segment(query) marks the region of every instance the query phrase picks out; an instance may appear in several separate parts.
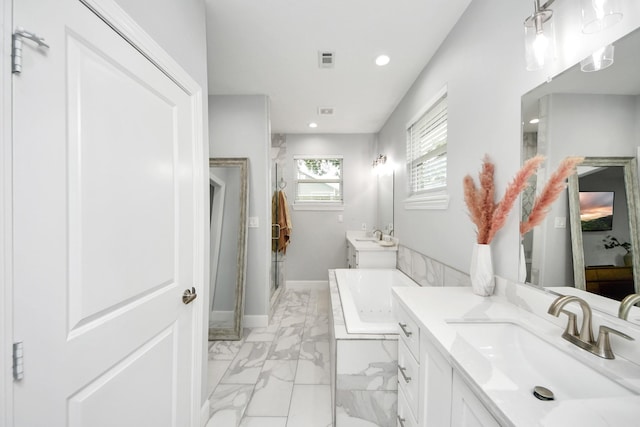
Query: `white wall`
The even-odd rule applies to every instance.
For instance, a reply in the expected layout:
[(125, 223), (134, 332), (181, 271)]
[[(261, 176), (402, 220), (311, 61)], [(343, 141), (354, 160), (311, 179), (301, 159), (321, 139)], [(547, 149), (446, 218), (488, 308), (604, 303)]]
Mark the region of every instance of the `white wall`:
[(210, 157), (249, 157), (249, 202), (248, 211), (249, 217), (258, 217), (259, 228), (248, 228), (247, 269), (245, 293), (245, 315), (267, 316), (269, 309), (270, 226), (271, 219), (270, 206), (271, 201), (269, 180), (270, 172), (270, 138), (268, 97), (259, 95), (251, 96), (229, 96), (217, 95), (209, 97), (209, 119)]
[[(343, 155), (343, 179), (344, 211), (312, 211), (291, 209), (292, 229), (291, 241), (286, 253), (286, 280), (327, 280), (327, 269), (346, 267), (346, 246), (345, 231), (350, 230), (359, 230), (364, 222), (370, 231), (376, 221), (377, 192), (376, 177), (371, 172), (371, 165), (375, 157), (375, 134), (330, 134), (318, 135), (295, 134), (287, 135), (286, 166), (285, 180), (287, 184), (286, 191), (290, 205), (294, 202), (295, 194), (293, 157), (297, 155)], [(343, 218), (343, 222), (337, 221), (340, 214)]]
[[(578, 1), (559, 1), (553, 5), (559, 56), (557, 61), (546, 69), (538, 72), (527, 72), (525, 68), (523, 38), (523, 21), (532, 11), (531, 1), (485, 0), (472, 2), (441, 47), (397, 107), (379, 134), (380, 151), (401, 162), (405, 161), (405, 125), (443, 86), (447, 85), (449, 107), (448, 190), (451, 197), (449, 209), (441, 211), (407, 211), (402, 203), (407, 194), (407, 179), (404, 167), (397, 168), (395, 188), (395, 218), (396, 234), (402, 244), (462, 271), (469, 271), (472, 244), (475, 240), (475, 233), (463, 201), (462, 181), (465, 174), (477, 175), (483, 155), (487, 152), (496, 165), (497, 194), (501, 196), (508, 182), (519, 168), (521, 145), (521, 96), (545, 81), (547, 77), (567, 68), (597, 48), (624, 35), (640, 25), (640, 2), (628, 0), (621, 2), (625, 8), (625, 18), (619, 25), (598, 35), (583, 36), (580, 31), (580, 6)], [(509, 279), (518, 279), (518, 211), (511, 213), (504, 229), (499, 232), (493, 244), (493, 258), (496, 273)]]
[[(132, 18), (196, 80), (203, 90), (203, 94), (207, 94), (206, 37), (205, 6), (205, 0), (115, 0)], [(203, 99), (206, 107), (206, 95)]]

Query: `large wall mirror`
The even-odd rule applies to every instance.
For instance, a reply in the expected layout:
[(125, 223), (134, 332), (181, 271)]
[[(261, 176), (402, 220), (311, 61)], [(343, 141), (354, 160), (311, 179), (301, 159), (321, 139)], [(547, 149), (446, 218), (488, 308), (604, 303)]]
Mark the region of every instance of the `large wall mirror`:
[(242, 323), (244, 308), (244, 296), (246, 269), (246, 264), (248, 189), (248, 158), (210, 158), (209, 163), (210, 207), (210, 290), (209, 313), (209, 340), (241, 340), (243, 330)]
[[(636, 215), (638, 193), (637, 158), (640, 142), (640, 33), (639, 29), (615, 42), (615, 63), (608, 68), (595, 72), (582, 72), (578, 64), (522, 97), (523, 143), (523, 161), (537, 153), (547, 156), (546, 168), (539, 171), (538, 181), (522, 199), (523, 218), (530, 209), (536, 186), (542, 185), (565, 156), (582, 156), (586, 158), (575, 176), (570, 177), (570, 188), (553, 205), (544, 222), (525, 236), (523, 241), (528, 282), (541, 287), (572, 287), (589, 290), (598, 289), (597, 285), (605, 285), (607, 275), (620, 282), (620, 290), (604, 295), (614, 302), (626, 294), (638, 290), (638, 257), (640, 253)], [(580, 194), (586, 205), (588, 199), (596, 200), (613, 212), (609, 217), (585, 225), (589, 220), (584, 211), (581, 222)], [(625, 265), (626, 248), (611, 243), (613, 238), (621, 244), (627, 243), (633, 256)], [(533, 119), (538, 119), (539, 123), (529, 123)], [(617, 308), (617, 303), (608, 305)]]
[(392, 169), (377, 175), (377, 228), (388, 234), (393, 231), (394, 217), (394, 173)]

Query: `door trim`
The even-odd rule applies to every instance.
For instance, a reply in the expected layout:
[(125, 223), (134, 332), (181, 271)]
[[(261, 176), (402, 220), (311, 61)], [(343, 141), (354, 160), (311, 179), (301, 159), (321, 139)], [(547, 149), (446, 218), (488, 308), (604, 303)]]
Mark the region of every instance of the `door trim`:
[(7, 427), (13, 425), (13, 379), (10, 374), (12, 367), (12, 350), (13, 334), (12, 279), (12, 205), (11, 201), (12, 189), (12, 88), (10, 56), (12, 33), (12, 0), (0, 0), (0, 7), (2, 20), (0, 24), (0, 114), (0, 268), (0, 309), (3, 313), (0, 317), (0, 342), (2, 346), (0, 353), (0, 427)]
[[(113, 0), (79, 0), (173, 81), (190, 97), (193, 115), (191, 124), (194, 141), (193, 175), (194, 183), (193, 201), (195, 210), (194, 227), (194, 286), (198, 294), (206, 296), (206, 270), (205, 257), (208, 252), (205, 246), (205, 229), (208, 207), (204, 200), (208, 197), (208, 177), (204, 174), (208, 148), (205, 144), (205, 133), (203, 115), (203, 98), (202, 89), (192, 77)], [(0, 175), (0, 234), (2, 238), (0, 246), (0, 292), (3, 314), (0, 318), (0, 341), (3, 347), (0, 353), (0, 415), (0, 427), (8, 427), (14, 425), (13, 412), (13, 379), (8, 374), (11, 367), (12, 321), (13, 317), (12, 294), (13, 285), (11, 276), (12, 220), (11, 194), (13, 189), (11, 155), (12, 141), (11, 86), (12, 78), (7, 58), (11, 48), (12, 20), (12, 0), (0, 0), (3, 19), (1, 23), (0, 40), (1, 44), (0, 73), (0, 101), (1, 105), (0, 122), (0, 160), (2, 168)], [(206, 307), (205, 298), (199, 298), (194, 301), (192, 315), (193, 327), (192, 334), (191, 402), (190, 415), (192, 427), (200, 427), (204, 340), (203, 318)]]

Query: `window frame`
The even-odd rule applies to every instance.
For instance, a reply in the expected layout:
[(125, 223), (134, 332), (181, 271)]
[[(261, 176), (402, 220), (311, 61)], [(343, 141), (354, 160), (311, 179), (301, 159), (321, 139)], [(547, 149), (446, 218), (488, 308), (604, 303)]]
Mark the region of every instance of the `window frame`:
[[(294, 210), (344, 210), (344, 155), (293, 155), (294, 166), (293, 170), (294, 174), (293, 181), (295, 188), (294, 201), (292, 205)], [(340, 160), (340, 179), (299, 179), (298, 174), (298, 161), (301, 160)], [(306, 183), (338, 183), (340, 192), (340, 200), (298, 200), (299, 183)]]
[[(412, 185), (413, 164), (415, 160), (410, 157), (412, 140), (411, 139), (411, 129), (430, 112), (437, 107), (442, 99), (447, 99), (446, 111), (447, 117), (446, 121), (448, 127), (449, 117), (448, 90), (447, 85), (436, 93), (419, 111), (406, 125), (406, 148), (407, 156), (406, 160), (407, 180), (407, 187), (408, 197), (404, 200), (405, 209), (447, 209), (449, 204), (448, 183), (448, 175), (445, 179), (443, 185), (414, 192)], [(447, 131), (447, 141), (444, 146), (444, 154), (448, 153), (448, 129)], [(442, 151), (442, 146), (428, 152)], [(447, 157), (447, 163), (445, 167), (448, 168), (448, 154)]]

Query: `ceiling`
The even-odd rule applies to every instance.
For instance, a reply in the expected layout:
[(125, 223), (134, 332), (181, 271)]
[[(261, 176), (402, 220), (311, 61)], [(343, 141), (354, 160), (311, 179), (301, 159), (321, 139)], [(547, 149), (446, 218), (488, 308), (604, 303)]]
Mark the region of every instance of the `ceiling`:
[[(378, 132), (471, 1), (470, 0), (206, 0), (207, 12), (208, 76), (209, 95), (267, 95), (270, 100), (271, 133), (373, 133)], [(334, 68), (319, 68), (318, 51), (335, 52)], [(375, 66), (374, 61), (379, 54), (387, 54), (392, 60), (384, 67)], [(322, 107), (334, 108), (334, 115), (320, 116), (317, 110)], [(316, 122), (318, 126), (315, 130), (308, 127), (309, 122)]]

